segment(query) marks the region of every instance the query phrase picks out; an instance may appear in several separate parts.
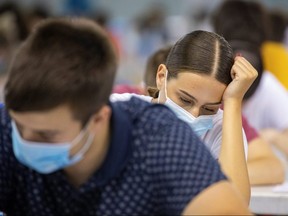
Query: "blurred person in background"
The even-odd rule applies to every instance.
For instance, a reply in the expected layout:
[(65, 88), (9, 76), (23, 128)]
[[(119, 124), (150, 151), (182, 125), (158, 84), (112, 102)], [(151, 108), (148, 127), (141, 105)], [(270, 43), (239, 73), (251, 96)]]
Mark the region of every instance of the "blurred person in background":
[[(248, 153), (247, 166), (249, 175), (250, 185), (256, 185), (275, 184), (282, 183), (284, 180), (285, 174), (284, 167), (281, 161), (275, 154), (272, 149), (269, 145), (259, 134), (256, 129), (252, 127), (244, 116), (242, 114), (242, 120), (243, 128), (247, 137), (248, 145)], [(156, 77), (158, 68), (160, 64), (165, 64), (167, 58), (172, 47), (173, 46), (167, 46), (158, 50), (149, 57), (147, 63), (146, 69), (144, 75), (144, 80), (146, 84), (145, 89), (148, 94), (152, 90), (151, 94), (153, 94), (153, 89), (157, 88), (156, 81)], [(250, 94), (253, 84), (248, 91)], [(230, 176), (230, 173), (225, 173), (229, 176)], [(249, 60), (250, 60), (246, 55), (245, 57)], [(250, 62), (253, 64), (255, 62)]]
[(23, 12), (15, 4), (9, 3), (5, 3), (0, 6), (0, 101), (3, 102), (3, 89), (6, 81), (7, 75), (8, 66), (12, 58), (13, 54), (17, 49), (20, 44), (28, 35), (28, 30), (25, 23), (24, 18)]
[(277, 78), (269, 71), (265, 70), (263, 60), (262, 45), (267, 41), (269, 33), (269, 21), (267, 11), (261, 3), (257, 2), (233, 0), (235, 1), (224, 1), (216, 10), (212, 17), (212, 21), (214, 30), (228, 40), (234, 50), (235, 54), (245, 52), (249, 61), (253, 62), (258, 71), (258, 77), (249, 90), (250, 92), (246, 96), (243, 106), (243, 113), (253, 127), (257, 129), (262, 136), (269, 144), (273, 144), (288, 156), (288, 115), (285, 113), (288, 108), (288, 102), (287, 91)]
[(7, 33), (9, 37), (9, 40), (11, 40), (16, 43), (20, 41), (21, 41), (25, 40), (28, 35), (28, 30), (27, 26), (25, 22), (24, 14), (21, 8), (16, 5), (17, 4), (9, 3), (9, 2), (0, 5), (0, 15), (7, 15), (11, 16), (12, 21), (13, 22), (8, 24), (12, 25), (10, 27), (7, 23), (7, 28), (9, 27), (12, 29), (7, 29)]
[(287, 25), (287, 17), (285, 13), (278, 10), (269, 10), (268, 12), (269, 20), (268, 25), (270, 26), (269, 29), (270, 30), (268, 36), (267, 41), (265, 41), (262, 47), (263, 60), (264, 64), (264, 69), (269, 71), (275, 75), (278, 80), (282, 83), (288, 91), (288, 52), (285, 46), (284, 41), (285, 32)]
[(46, 10), (44, 6), (38, 6), (36, 5), (29, 9), (25, 14), (27, 26), (29, 33), (30, 33), (37, 24), (43, 20), (48, 18), (51, 17), (50, 13)]
[(120, 94), (127, 93), (137, 94), (141, 95), (144, 94), (143, 89), (141, 86), (134, 85), (128, 84), (118, 84), (113, 87), (112, 93), (116, 93)]
[(156, 77), (159, 65), (167, 63), (166, 62), (166, 60), (169, 54), (169, 53), (173, 46), (172, 45), (168, 45), (164, 47), (157, 50), (149, 56), (148, 60), (147, 61), (145, 70), (143, 78), (143, 83), (144, 91), (146, 95), (152, 95), (157, 87), (156, 81)]
[(118, 58), (121, 58), (122, 52), (122, 46), (120, 41), (120, 37), (113, 31), (111, 30), (109, 25), (110, 21), (111, 18), (109, 13), (103, 9), (103, 10), (98, 9), (98, 10), (95, 11), (91, 17), (91, 19), (95, 20), (95, 22), (103, 28), (108, 34), (111, 39), (114, 46), (118, 55)]
[(136, 19), (136, 23), (139, 36), (139, 43), (138, 52), (141, 58), (145, 58), (146, 59), (149, 55), (162, 46), (166, 43), (168, 39), (168, 35), (167, 30), (165, 24), (165, 19), (166, 13), (163, 5), (151, 5), (150, 8)]

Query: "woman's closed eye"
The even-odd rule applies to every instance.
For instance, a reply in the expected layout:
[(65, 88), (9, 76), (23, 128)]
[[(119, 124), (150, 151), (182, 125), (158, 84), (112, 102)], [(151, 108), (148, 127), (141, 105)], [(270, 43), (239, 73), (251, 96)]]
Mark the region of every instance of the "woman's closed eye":
[(192, 104), (193, 102), (191, 100), (181, 97), (179, 97), (180, 100), (183, 104), (188, 105)]
[(204, 110), (211, 113), (212, 114), (216, 113), (217, 112), (219, 108), (217, 106), (217, 108), (203, 107)]

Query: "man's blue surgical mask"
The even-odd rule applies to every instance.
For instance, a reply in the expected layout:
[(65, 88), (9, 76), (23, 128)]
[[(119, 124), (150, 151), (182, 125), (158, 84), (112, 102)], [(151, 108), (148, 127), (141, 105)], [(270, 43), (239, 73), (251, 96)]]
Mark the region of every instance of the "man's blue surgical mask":
[[(213, 119), (215, 115), (202, 115), (198, 117), (195, 117), (190, 113), (174, 102), (168, 97), (167, 92), (167, 83), (168, 71), (166, 71), (165, 86), (165, 94), (166, 98), (165, 105), (169, 107), (176, 115), (178, 118), (189, 124), (189, 125), (198, 136), (200, 137), (213, 127)], [(158, 98), (158, 103), (159, 101), (159, 96)]]
[(12, 121), (12, 141), (14, 154), (19, 161), (23, 164), (36, 171), (43, 174), (48, 174), (74, 164), (80, 161), (87, 150), (88, 150), (94, 139), (94, 135), (89, 135), (86, 142), (80, 150), (74, 156), (70, 157), (70, 150), (81, 141), (84, 137), (86, 130), (82, 130), (78, 136), (71, 142), (59, 143), (47, 143), (27, 141), (22, 138), (14, 121)]

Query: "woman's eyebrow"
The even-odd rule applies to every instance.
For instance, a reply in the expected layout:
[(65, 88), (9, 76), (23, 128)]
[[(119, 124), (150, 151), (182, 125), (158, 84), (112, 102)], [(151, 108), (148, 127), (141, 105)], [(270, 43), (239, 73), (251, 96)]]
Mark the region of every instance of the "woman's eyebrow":
[[(187, 92), (183, 90), (179, 89), (179, 91), (187, 96), (193, 100), (197, 102), (199, 101), (195, 98), (195, 97), (191, 95)], [(219, 105), (223, 102), (219, 101), (221, 102), (215, 102), (207, 103), (204, 105)]]
[(186, 92), (186, 91), (179, 89), (179, 91), (187, 96), (193, 100), (197, 102), (199, 101), (193, 96)]

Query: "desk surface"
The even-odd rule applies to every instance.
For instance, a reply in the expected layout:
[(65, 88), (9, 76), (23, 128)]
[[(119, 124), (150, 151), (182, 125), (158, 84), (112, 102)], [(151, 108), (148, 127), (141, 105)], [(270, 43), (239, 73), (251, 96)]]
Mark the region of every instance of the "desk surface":
[(260, 187), (252, 187), (251, 189), (251, 193), (250, 208), (253, 213), (258, 214), (265, 214), (288, 215), (288, 191), (284, 192), (274, 192), (275, 186), (262, 186)]

